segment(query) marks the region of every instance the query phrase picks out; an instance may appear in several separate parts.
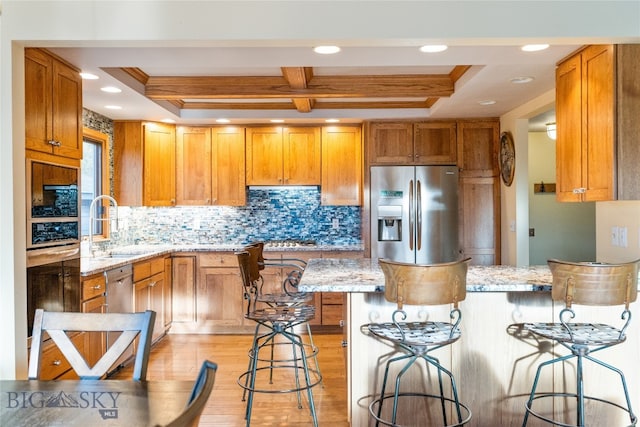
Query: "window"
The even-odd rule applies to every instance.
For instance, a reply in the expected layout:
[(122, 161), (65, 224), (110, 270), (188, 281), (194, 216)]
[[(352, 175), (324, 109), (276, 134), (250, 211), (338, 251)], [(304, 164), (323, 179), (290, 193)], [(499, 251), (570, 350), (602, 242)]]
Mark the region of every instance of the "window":
[[(89, 236), (89, 208), (92, 201), (95, 197), (104, 194), (109, 194), (107, 161), (108, 153), (108, 136), (100, 132), (87, 128), (83, 128), (83, 158), (81, 164), (81, 231), (82, 236)], [(95, 221), (93, 225), (94, 238), (108, 238), (108, 227), (103, 227), (103, 221)], [(95, 212), (101, 213), (103, 208), (103, 204), (100, 200)]]

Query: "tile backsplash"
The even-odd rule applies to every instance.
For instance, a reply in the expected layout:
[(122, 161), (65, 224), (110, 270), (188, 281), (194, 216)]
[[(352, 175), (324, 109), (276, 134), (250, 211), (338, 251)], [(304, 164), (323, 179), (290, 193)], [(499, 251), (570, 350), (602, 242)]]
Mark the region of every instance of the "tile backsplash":
[(256, 240), (314, 240), (320, 245), (356, 245), (362, 243), (361, 228), (361, 206), (321, 206), (320, 201), (320, 192), (318, 187), (253, 187), (248, 189), (247, 205), (242, 207), (210, 206), (184, 206), (160, 208), (156, 207), (118, 207), (119, 231), (112, 235), (112, 244), (118, 245), (141, 244), (243, 244)]

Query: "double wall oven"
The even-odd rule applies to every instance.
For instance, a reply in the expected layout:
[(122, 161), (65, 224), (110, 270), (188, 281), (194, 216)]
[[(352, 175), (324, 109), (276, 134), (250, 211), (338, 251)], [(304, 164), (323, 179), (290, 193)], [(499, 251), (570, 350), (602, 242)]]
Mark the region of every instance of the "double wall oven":
[(32, 158), (27, 158), (27, 170), (27, 307), (28, 333), (31, 337), (35, 309), (40, 308), (51, 311), (81, 311), (80, 262), (80, 170), (78, 166), (58, 164)]

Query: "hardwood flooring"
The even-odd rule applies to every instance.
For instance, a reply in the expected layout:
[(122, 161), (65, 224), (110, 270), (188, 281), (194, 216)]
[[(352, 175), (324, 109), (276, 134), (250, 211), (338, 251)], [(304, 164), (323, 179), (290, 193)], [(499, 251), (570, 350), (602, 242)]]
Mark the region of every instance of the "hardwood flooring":
[[(247, 369), (248, 359), (247, 351), (250, 347), (252, 336), (248, 335), (168, 335), (152, 348), (147, 376), (149, 380), (171, 379), (194, 380), (203, 360), (208, 359), (218, 364), (214, 389), (200, 420), (200, 426), (245, 426), (245, 404), (242, 400), (243, 389), (237, 383), (238, 377)], [(346, 379), (343, 349), (341, 345), (342, 335), (330, 333), (313, 333), (314, 340), (319, 349), (318, 359), (324, 382), (312, 388), (319, 425), (341, 427), (349, 425), (347, 420)], [(303, 407), (299, 410), (295, 393), (255, 393), (251, 422), (251, 426), (311, 426), (311, 420), (306, 393), (303, 393)], [(128, 365), (112, 377), (130, 378), (132, 368)]]

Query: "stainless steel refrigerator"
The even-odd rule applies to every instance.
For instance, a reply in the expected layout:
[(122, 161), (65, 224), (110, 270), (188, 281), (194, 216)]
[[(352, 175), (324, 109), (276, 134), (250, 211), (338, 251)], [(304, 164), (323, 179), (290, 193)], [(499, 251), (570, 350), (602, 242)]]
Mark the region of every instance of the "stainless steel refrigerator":
[(458, 170), (456, 166), (373, 166), (371, 170), (371, 258), (385, 258), (402, 262), (424, 264), (456, 261), (460, 256), (460, 250), (458, 230)]

